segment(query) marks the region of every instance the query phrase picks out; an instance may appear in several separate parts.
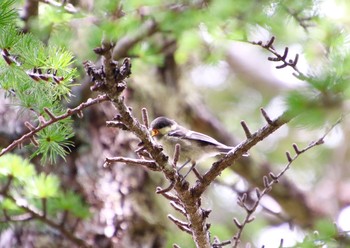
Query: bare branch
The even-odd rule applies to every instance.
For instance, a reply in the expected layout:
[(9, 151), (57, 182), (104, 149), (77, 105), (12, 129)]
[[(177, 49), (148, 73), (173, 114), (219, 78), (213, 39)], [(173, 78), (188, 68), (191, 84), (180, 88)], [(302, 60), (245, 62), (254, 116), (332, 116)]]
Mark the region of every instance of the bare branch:
[(173, 201), (170, 202), (170, 203), (172, 207), (184, 216), (186, 217), (186, 212), (181, 205), (180, 207), (179, 204), (178, 204)]
[(289, 119), (286, 114), (284, 114), (267, 124), (259, 130), (252, 134), (251, 138), (245, 140), (238, 145), (222, 159), (214, 163), (210, 169), (203, 175), (203, 179), (194, 186), (193, 191), (194, 195), (201, 195), (214, 179), (226, 168), (230, 166), (236, 162), (240, 158), (253, 146), (267, 137), (279, 128), (289, 121)]
[(245, 218), (242, 223), (235, 219), (233, 220), (239, 230), (233, 238), (233, 247), (235, 248), (239, 246), (240, 240), (241, 235), (246, 224), (247, 224), (254, 220), (254, 216), (252, 215), (256, 210), (263, 196), (267, 194), (271, 190), (273, 185), (279, 182), (279, 180), (286, 172), (290, 167), (293, 162), (302, 154), (316, 146), (323, 144), (323, 141), (326, 136), (334, 127), (340, 123), (341, 119), (340, 117), (325, 133), (322, 137), (310, 143), (308, 146), (301, 150), (297, 148), (297, 146), (293, 143), (293, 147), (296, 152), (295, 156), (291, 157), (289, 152), (286, 153), (288, 162), (286, 165), (278, 175), (274, 175), (271, 171), (269, 175), (273, 180), (269, 180), (267, 176), (263, 176), (264, 185), (264, 189), (260, 190), (256, 189), (257, 200), (253, 203), (252, 207), (248, 208), (245, 203), (246, 195), (243, 195), (243, 197), (238, 199), (238, 204), (246, 210), (247, 214)]
[(153, 171), (160, 171), (160, 169), (154, 161), (142, 159), (137, 159), (121, 157), (114, 157), (110, 158), (105, 158), (105, 161), (103, 167), (107, 167), (112, 163), (120, 162), (132, 165), (141, 166), (139, 165), (144, 166), (149, 169)]
[(171, 181), (170, 185), (167, 187), (163, 189), (162, 189), (159, 187), (157, 187), (156, 192), (158, 194), (163, 194), (167, 192), (168, 192), (173, 189), (175, 185), (175, 181)]
[(44, 107), (44, 110), (49, 116), (52, 120), (55, 120), (56, 117), (48, 108)]
[(173, 201), (177, 203), (180, 201), (179, 198), (178, 198), (175, 196), (166, 191), (164, 192), (161, 191), (163, 190), (159, 187), (157, 187), (156, 192), (157, 194), (158, 192), (162, 195), (167, 199), (171, 201)]
[(28, 221), (33, 219), (33, 216), (31, 214), (27, 213), (19, 215), (14, 216), (10, 216), (7, 212), (6, 209), (3, 209), (2, 211), (5, 218), (3, 219), (5, 220), (0, 220), (0, 223), (17, 222), (23, 222)]
[(192, 230), (191, 232), (190, 225), (188, 223), (181, 221), (169, 214), (168, 217), (170, 220), (174, 222), (177, 227), (181, 230), (186, 232), (191, 235), (192, 235)]
[(274, 55), (276, 57), (268, 57), (269, 62), (270, 61), (277, 62), (282, 62), (282, 64), (275, 67), (278, 69), (281, 69), (288, 66), (292, 68), (296, 73), (297, 74), (292, 74), (295, 76), (299, 78), (307, 78), (297, 67), (297, 63), (299, 59), (299, 55), (297, 53), (295, 56), (294, 60), (292, 59), (287, 59), (289, 51), (289, 47), (285, 47), (285, 49), (282, 55), (276, 51), (273, 45), (275, 38), (273, 35), (270, 40), (264, 45), (262, 41), (254, 42), (250, 42), (251, 44), (260, 46), (261, 47), (265, 49)]

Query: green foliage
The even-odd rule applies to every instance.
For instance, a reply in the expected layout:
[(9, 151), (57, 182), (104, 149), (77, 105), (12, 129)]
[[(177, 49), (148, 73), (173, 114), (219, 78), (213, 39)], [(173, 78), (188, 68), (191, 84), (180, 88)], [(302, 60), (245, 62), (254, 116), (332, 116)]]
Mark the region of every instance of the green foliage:
[(73, 146), (73, 142), (68, 139), (73, 138), (73, 132), (71, 129), (69, 124), (67, 124), (68, 120), (65, 120), (64, 123), (60, 122), (49, 126), (38, 133), (38, 143), (40, 144), (37, 150), (33, 153), (32, 157), (39, 155), (42, 155), (42, 162), (50, 161), (55, 164), (57, 160), (56, 159), (58, 155), (64, 159), (67, 154), (68, 154), (70, 150), (69, 146)]
[(22, 183), (26, 182), (27, 179), (30, 178), (35, 175), (35, 170), (33, 166), (27, 161), (29, 160), (24, 160), (19, 156), (13, 154), (9, 154), (0, 157), (0, 176), (3, 177), (8, 177), (10, 176)]
[[(293, 123), (305, 127), (320, 127), (329, 121), (329, 112), (337, 108), (340, 113), (343, 102), (350, 98), (350, 89), (348, 82), (350, 68), (349, 37), (339, 25), (317, 17), (318, 1), (263, 0), (258, 2), (254, 0), (237, 0), (232, 4), (225, 0), (210, 1), (201, 7), (197, 1), (168, 1), (152, 0), (112, 1), (108, 0), (94, 1), (93, 17), (82, 8), (79, 15), (66, 13), (64, 9), (42, 4), (42, 14), (33, 22), (34, 34), (22, 34), (16, 27), (17, 16), (13, 8), (14, 0), (2, 0), (0, 4), (0, 50), (9, 52), (10, 63), (0, 58), (0, 87), (13, 96), (14, 102), (24, 110), (30, 110), (35, 117), (39, 116), (47, 120), (51, 117), (43, 109), (48, 108), (55, 116), (66, 112), (62, 101), (69, 101), (72, 96), (71, 89), (77, 76), (77, 71), (74, 67), (75, 58), (81, 49), (80, 61), (91, 56), (92, 48), (99, 45), (103, 37), (116, 42), (126, 35), (132, 36), (140, 32), (139, 28), (147, 19), (154, 19), (158, 25), (158, 34), (143, 38), (127, 52), (142, 66), (132, 68), (134, 74), (141, 75), (137, 69), (144, 70), (148, 66), (159, 67), (163, 65), (168, 43), (173, 41), (176, 47), (175, 54), (176, 62), (190, 74), (193, 67), (199, 64), (216, 63), (225, 58), (226, 46), (232, 40), (246, 41), (260, 28), (276, 36), (278, 41), (286, 45), (296, 42), (303, 45), (306, 58), (320, 63), (299, 79), (307, 83), (308, 87), (287, 93), (285, 100), (290, 114), (295, 118)], [(57, 176), (37, 173), (29, 162), (14, 155), (7, 155), (0, 158), (0, 184), (5, 186), (9, 178), (13, 178), (8, 194), (22, 197), (38, 208), (42, 207), (41, 199), (46, 199), (49, 214), (53, 216), (57, 213), (66, 212), (79, 218), (85, 218), (89, 216), (88, 208), (83, 204), (83, 200), (71, 191), (62, 192)], [(65, 158), (70, 151), (73, 133), (72, 120), (65, 120), (54, 124), (39, 132), (35, 138), (39, 145), (30, 157), (41, 156), (43, 162), (57, 163), (58, 156)], [(242, 116), (247, 120), (252, 117), (239, 115), (242, 108), (246, 116), (249, 108), (242, 107), (243, 102), (257, 102), (251, 101), (253, 89), (249, 89), (249, 93), (242, 94), (242, 88), (249, 87), (236, 81), (234, 87), (234, 93), (226, 88), (219, 94), (208, 92), (209, 97), (221, 100), (221, 105), (229, 105), (228, 115), (223, 111), (217, 114), (232, 116), (228, 123), (236, 125)], [(332, 244), (334, 235), (329, 224), (322, 223), (316, 228), (320, 234), (316, 237), (310, 234), (298, 247), (315, 247)], [(12, 215), (23, 213), (22, 209), (13, 201), (5, 196), (0, 202), (0, 207)], [(308, 31), (307, 35), (298, 18), (308, 20), (309, 16), (318, 27)], [(233, 234), (222, 227), (213, 225), (211, 232), (225, 238)], [(182, 246), (189, 247), (193, 244), (189, 235), (181, 233)], [(315, 47), (313, 40), (317, 40), (323, 49), (321, 57)], [(170, 243), (178, 241), (179, 237), (172, 234)], [(255, 128), (261, 124), (257, 121), (249, 126)], [(76, 43), (74, 48), (70, 46), (73, 39)], [(47, 80), (40, 78), (39, 74), (45, 75)], [(249, 105), (253, 110), (261, 107)], [(31, 123), (38, 123), (37, 117)], [(279, 152), (283, 147), (275, 147)], [(181, 82), (189, 79), (180, 78)], [(84, 22), (89, 23), (82, 28)], [(242, 101), (242, 97), (250, 99)]]
[(306, 127), (318, 127), (324, 124), (325, 122), (326, 113), (322, 107), (321, 107), (316, 94), (313, 94), (309, 92), (304, 92), (294, 91), (289, 93), (286, 98), (286, 102), (288, 106), (288, 113), (292, 119), (292, 117), (296, 117), (294, 123), (300, 126)]
[(42, 173), (37, 176), (30, 179), (26, 182), (26, 188), (25, 186), (26, 195), (29, 197), (40, 198), (44, 198), (57, 197), (59, 188), (59, 181), (57, 177), (52, 175), (46, 175)]
[(0, 209), (6, 210), (7, 214), (10, 216), (14, 216), (26, 212), (15, 198), (19, 197), (31, 204), (35, 205), (39, 209), (43, 207), (38, 200), (45, 199), (49, 210), (48, 212), (54, 216), (55, 213), (62, 212), (67, 212), (78, 218), (84, 219), (89, 217), (89, 211), (78, 195), (70, 191), (66, 193), (61, 191), (60, 181), (58, 177), (52, 174), (36, 173), (33, 165), (26, 160), (23, 160), (20, 156), (12, 154), (7, 154), (0, 157), (0, 187), (1, 189), (11, 180), (9, 187), (6, 191), (0, 193), (4, 196), (0, 201)]
[[(65, 108), (62, 105), (62, 99), (69, 101), (71, 97), (71, 88), (77, 75), (76, 68), (71, 68), (74, 61), (73, 54), (65, 49), (58, 47), (53, 44), (45, 45), (36, 37), (30, 34), (21, 34), (15, 26), (14, 23), (16, 15), (11, 8), (12, 1), (2, 1), (0, 6), (6, 22), (1, 22), (0, 16), (0, 47), (3, 51), (3, 59), (0, 64), (0, 87), (6, 91), (14, 93), (14, 102), (18, 105), (22, 107), (22, 110), (26, 109), (48, 118), (44, 111), (45, 107), (55, 114), (62, 114)], [(57, 156), (65, 157), (68, 153), (68, 146), (72, 144), (69, 140), (73, 135), (71, 124), (69, 121), (62, 121), (39, 132), (39, 146), (34, 155), (42, 155), (42, 163), (49, 161), (55, 164)]]
[(2, 0), (0, 3), (0, 28), (3, 26), (5, 26), (12, 22), (17, 18), (17, 14), (14, 8), (13, 7), (15, 0)]
[(295, 246), (293, 247), (304, 248), (327, 247), (332, 248), (341, 247), (339, 243), (337, 242), (336, 238), (338, 234), (336, 229), (335, 228), (335, 224), (328, 220), (322, 219), (323, 220), (319, 220), (316, 224), (315, 231), (311, 234), (306, 236), (303, 241), (299, 243)]
[(82, 199), (74, 193), (71, 191), (69, 191), (65, 193), (61, 193), (59, 197), (55, 198), (50, 205), (53, 208), (57, 211), (58, 210), (63, 211), (61, 210), (68, 211), (74, 216), (78, 218), (85, 219), (89, 217), (90, 215), (89, 209), (84, 205)]
[[(6, 49), (13, 47), (18, 41), (18, 33), (16, 27), (12, 25), (8, 25), (6, 26), (0, 26), (0, 34), (3, 34), (1, 35), (0, 36), (0, 47), (3, 48), (8, 48)], [(7, 35), (4, 35), (5, 34)]]

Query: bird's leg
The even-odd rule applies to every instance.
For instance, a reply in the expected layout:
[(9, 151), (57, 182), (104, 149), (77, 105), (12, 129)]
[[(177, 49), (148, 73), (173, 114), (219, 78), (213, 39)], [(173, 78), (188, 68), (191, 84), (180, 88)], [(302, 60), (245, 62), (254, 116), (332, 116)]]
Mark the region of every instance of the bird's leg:
[(189, 158), (185, 163), (178, 168), (177, 170), (178, 174), (180, 170), (188, 164), (191, 160)]
[(194, 162), (192, 162), (192, 164), (190, 168), (187, 173), (183, 176), (182, 181), (185, 180), (185, 179), (190, 172), (195, 168), (196, 163)]

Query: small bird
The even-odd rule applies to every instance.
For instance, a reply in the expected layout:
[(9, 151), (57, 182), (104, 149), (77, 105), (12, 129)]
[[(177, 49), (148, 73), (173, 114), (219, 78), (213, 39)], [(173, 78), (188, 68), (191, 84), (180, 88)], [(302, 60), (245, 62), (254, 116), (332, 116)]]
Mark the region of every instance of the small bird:
[(173, 120), (163, 117), (158, 117), (152, 121), (150, 126), (151, 136), (155, 139), (156, 143), (160, 144), (163, 148), (164, 153), (172, 159), (174, 154), (176, 144), (180, 144), (180, 156), (178, 161), (181, 165), (178, 169), (178, 173), (186, 164), (191, 163), (191, 167), (184, 177), (185, 178), (191, 170), (195, 167), (196, 163), (206, 158), (215, 156), (219, 154), (226, 154), (235, 147), (227, 146), (219, 142), (210, 136), (197, 132), (189, 130), (179, 125)]

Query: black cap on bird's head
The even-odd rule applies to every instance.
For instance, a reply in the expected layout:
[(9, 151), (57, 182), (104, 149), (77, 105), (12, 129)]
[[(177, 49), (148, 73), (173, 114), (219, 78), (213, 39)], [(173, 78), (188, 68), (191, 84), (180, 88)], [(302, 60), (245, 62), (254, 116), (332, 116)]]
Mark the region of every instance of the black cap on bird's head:
[(176, 125), (176, 122), (172, 120), (165, 117), (158, 117), (152, 121), (150, 125), (151, 129), (151, 134), (152, 136), (156, 136), (163, 133), (162, 130), (164, 130), (168, 128), (170, 128), (175, 125)]

